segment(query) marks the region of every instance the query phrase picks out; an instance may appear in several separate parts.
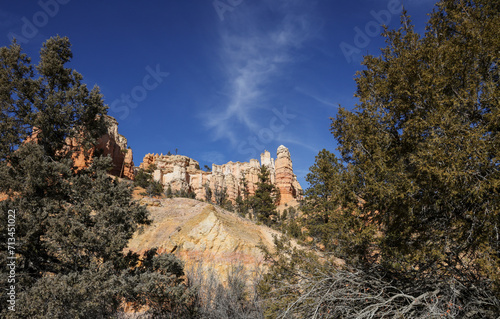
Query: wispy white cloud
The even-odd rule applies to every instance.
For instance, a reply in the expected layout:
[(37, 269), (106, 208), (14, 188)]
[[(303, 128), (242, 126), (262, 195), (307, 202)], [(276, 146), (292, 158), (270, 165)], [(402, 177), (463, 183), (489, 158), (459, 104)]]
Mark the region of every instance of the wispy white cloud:
[(336, 104), (327, 100), (326, 98), (322, 97), (317, 94), (313, 93), (306, 89), (301, 87), (295, 87), (295, 90), (300, 93), (313, 99), (320, 103), (330, 107), (338, 107), (338, 104)]
[[(223, 99), (218, 106), (203, 114), (206, 126), (213, 131), (215, 139), (227, 138), (231, 143), (236, 144), (241, 133), (254, 133), (261, 128), (259, 110), (270, 108), (268, 98), (272, 94), (273, 86), (277, 85), (284, 70), (292, 65), (296, 60), (295, 52), (309, 39), (311, 30), (309, 18), (300, 7), (301, 1), (279, 0), (261, 1), (259, 5), (252, 3), (239, 6), (231, 13), (236, 16), (221, 25), (220, 36), (220, 51), (226, 85)], [(267, 15), (272, 15), (274, 19), (269, 19)]]

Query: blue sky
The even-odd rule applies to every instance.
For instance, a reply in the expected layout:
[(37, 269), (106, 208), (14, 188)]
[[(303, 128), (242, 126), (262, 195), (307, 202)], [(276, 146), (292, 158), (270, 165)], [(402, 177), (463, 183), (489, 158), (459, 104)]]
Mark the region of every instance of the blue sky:
[(119, 120), (119, 132), (125, 136), (134, 152), (134, 162), (138, 166), (146, 153), (178, 153), (198, 160), (201, 166), (260, 158), (260, 153), (267, 149), (275, 157), (277, 147), (282, 144), (290, 148), (294, 169), (303, 187), (308, 187), (304, 179), (318, 152), (324, 148), (334, 151), (337, 146), (329, 130), (331, 117), (335, 117), (339, 105), (352, 110), (356, 102), (353, 96), (355, 90), (354, 73), (362, 68), (360, 62), (364, 53), (378, 55), (385, 41), (378, 35), (382, 23), (397, 29), (402, 3), (410, 14), (418, 31), (423, 33), (428, 13), (432, 11), (436, 0), (370, 0), (348, 1), (318, 0), (166, 0), (136, 1), (56, 0), (24, 1), (3, 1), (0, 5), (0, 46), (8, 45), (12, 36), (16, 36), (27, 54), (37, 61), (40, 48), (45, 39), (58, 34), (70, 38), (74, 58), (69, 65), (82, 74), (88, 86), (98, 85), (110, 109), (108, 113)]

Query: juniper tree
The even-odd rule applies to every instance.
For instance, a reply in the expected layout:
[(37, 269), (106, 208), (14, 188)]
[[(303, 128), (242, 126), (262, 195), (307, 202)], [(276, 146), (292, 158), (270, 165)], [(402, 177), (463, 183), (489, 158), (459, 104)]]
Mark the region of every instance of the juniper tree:
[[(7, 283), (8, 268), (1, 267), (1, 286), (15, 285), (17, 302), (15, 312), (7, 310), (6, 294), (0, 295), (0, 312), (2, 317), (47, 318), (100, 318), (114, 315), (124, 299), (135, 295), (124, 283), (128, 280), (143, 280), (134, 270), (145, 260), (135, 254), (124, 254), (124, 249), (134, 232), (149, 221), (146, 209), (131, 200), (131, 187), (119, 182), (106, 174), (111, 165), (111, 158), (94, 158), (89, 168), (76, 169), (66, 145), (68, 138), (74, 138), (86, 151), (96, 145), (96, 141), (106, 130), (105, 116), (107, 109), (97, 87), (88, 90), (79, 73), (65, 66), (72, 57), (69, 39), (57, 37), (47, 40), (41, 51), (39, 64), (35, 67), (15, 42), (9, 47), (0, 48), (0, 128), (0, 192), (8, 197), (0, 203), (0, 219), (7, 221), (8, 210), (16, 211), (15, 231), (12, 235), (15, 239), (16, 273), (15, 282)], [(7, 265), (7, 223), (0, 222), (0, 263)], [(163, 277), (164, 283), (169, 283), (170, 274), (158, 273), (156, 268), (147, 270)]]
[(388, 46), (383, 48), (381, 56), (366, 56), (363, 63), (366, 69), (357, 73), (357, 93), (359, 103), (352, 112), (341, 108), (338, 115), (332, 122), (331, 130), (338, 142), (343, 162), (347, 166), (352, 192), (364, 201), (360, 209), (365, 216), (373, 215), (373, 221), (381, 226), (383, 233), (379, 245), (382, 260), (396, 269), (419, 269), (421, 273), (450, 272), (469, 281), (485, 276), (499, 283), (500, 249), (499, 147), (500, 95), (499, 87), (500, 31), (497, 25), (500, 14), (500, 1), (473, 1), (441, 1), (431, 16), (423, 38), (416, 33), (407, 14), (402, 15), (402, 26), (399, 30), (385, 31)]
[(356, 74), (358, 104), (350, 111), (341, 107), (337, 116), (332, 119), (331, 131), (337, 141), (340, 159), (326, 151), (320, 152), (308, 178), (311, 185), (304, 208), (310, 234), (327, 244), (327, 252), (341, 253), (347, 263), (343, 266), (310, 258), (293, 258), (296, 254), (277, 244), (277, 253), (272, 256), (278, 262), (268, 278), (274, 288), (267, 292), (281, 304), (280, 309), (272, 309), (272, 315), (277, 317), (382, 318), (388, 317), (429, 318), (449, 316), (460, 318), (497, 318), (500, 308), (500, 246), (499, 153), (500, 94), (499, 90), (500, 30), (497, 25), (500, 18), (500, 2), (481, 0), (441, 0), (431, 15), (424, 36), (416, 33), (408, 15), (404, 11), (399, 30), (384, 30), (387, 45), (378, 56), (366, 55), (363, 61), (364, 69)]

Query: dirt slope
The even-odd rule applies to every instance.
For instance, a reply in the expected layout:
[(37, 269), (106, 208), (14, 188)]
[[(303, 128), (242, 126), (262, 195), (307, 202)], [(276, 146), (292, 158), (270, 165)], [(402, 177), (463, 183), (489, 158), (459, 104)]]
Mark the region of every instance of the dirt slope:
[(242, 264), (250, 268), (258, 267), (263, 261), (263, 254), (257, 246), (263, 244), (269, 248), (273, 248), (273, 234), (278, 235), (279, 233), (267, 227), (259, 225), (207, 203), (185, 198), (163, 199), (145, 199), (141, 201), (147, 205), (153, 221), (151, 225), (144, 228), (143, 232), (135, 234), (128, 247), (132, 251), (141, 252), (154, 247), (158, 248), (160, 252), (173, 252), (186, 262), (189, 266), (196, 262), (202, 262), (203, 266), (211, 266), (223, 272), (231, 265)]

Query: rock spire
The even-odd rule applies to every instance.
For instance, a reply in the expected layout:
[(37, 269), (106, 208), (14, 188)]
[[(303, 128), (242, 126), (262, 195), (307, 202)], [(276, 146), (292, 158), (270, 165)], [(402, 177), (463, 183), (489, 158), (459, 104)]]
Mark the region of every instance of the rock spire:
[(183, 155), (169, 155), (147, 154), (139, 167), (146, 169), (153, 164), (157, 165), (153, 176), (155, 180), (161, 182), (165, 188), (170, 187), (174, 192), (178, 191), (193, 192), (198, 199), (205, 200), (205, 189), (207, 185), (213, 190), (225, 188), (229, 199), (234, 203), (238, 196), (244, 198), (245, 188), (250, 196), (254, 194), (256, 189), (261, 165), (266, 165), (270, 172), (271, 182), (277, 186), (281, 195), (280, 204), (286, 204), (292, 201), (301, 199), (302, 188), (294, 175), (290, 153), (285, 146), (281, 145), (278, 149), (276, 162), (267, 150), (262, 153), (260, 162), (256, 159), (252, 159), (248, 162), (231, 162), (221, 165), (213, 164), (211, 173), (201, 170), (197, 161)]

